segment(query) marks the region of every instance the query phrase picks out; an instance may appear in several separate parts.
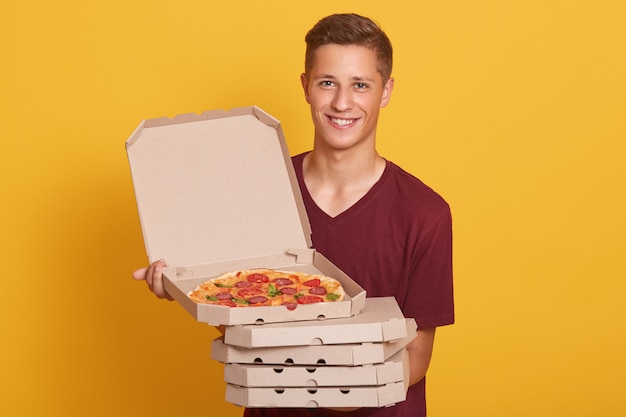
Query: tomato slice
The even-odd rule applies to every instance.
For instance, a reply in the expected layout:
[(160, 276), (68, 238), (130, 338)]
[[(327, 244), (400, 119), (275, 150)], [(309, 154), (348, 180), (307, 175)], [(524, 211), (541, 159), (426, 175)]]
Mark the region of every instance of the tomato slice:
[(321, 280), (316, 278), (303, 282), (303, 284), (304, 286), (313, 287), (319, 286), (321, 284)]
[(322, 297), (314, 296), (316, 295), (304, 295), (297, 298), (297, 302), (300, 304), (309, 304), (322, 302), (324, 301)]

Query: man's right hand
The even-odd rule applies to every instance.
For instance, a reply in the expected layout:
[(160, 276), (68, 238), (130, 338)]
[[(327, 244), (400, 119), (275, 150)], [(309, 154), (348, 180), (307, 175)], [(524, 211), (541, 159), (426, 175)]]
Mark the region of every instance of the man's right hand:
[(163, 286), (162, 273), (162, 269), (168, 265), (164, 260), (158, 260), (147, 267), (141, 268), (133, 272), (132, 277), (136, 280), (144, 280), (150, 289), (157, 297), (162, 299), (173, 300), (173, 299), (165, 290)]

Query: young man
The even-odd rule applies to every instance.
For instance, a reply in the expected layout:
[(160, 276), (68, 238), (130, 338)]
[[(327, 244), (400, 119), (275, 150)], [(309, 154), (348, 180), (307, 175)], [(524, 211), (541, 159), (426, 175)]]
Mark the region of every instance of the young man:
[[(247, 409), (244, 415), (248, 417), (287, 417), (352, 415), (356, 416), (415, 417), (426, 415), (425, 396), (425, 376), (431, 357), (436, 327), (454, 323), (452, 284), (452, 238), (450, 209), (442, 198), (419, 180), (380, 156), (376, 149), (376, 133), (379, 111), (388, 104), (394, 85), (392, 74), (392, 47), (385, 33), (372, 20), (353, 14), (340, 14), (326, 17), (317, 23), (306, 36), (305, 73), (300, 76), (306, 100), (309, 104), (315, 129), (313, 151), (293, 157), (293, 162), (311, 225), (313, 246), (366, 289), (368, 296), (395, 296), (405, 316), (415, 318), (418, 325), (418, 336), (409, 346), (410, 370), (410, 387), (405, 401), (388, 408), (360, 408), (352, 410), (308, 409)], [(153, 292), (160, 298), (171, 298), (162, 288), (161, 271), (164, 261), (158, 261), (149, 267), (138, 270), (132, 275), (137, 279), (145, 279)]]

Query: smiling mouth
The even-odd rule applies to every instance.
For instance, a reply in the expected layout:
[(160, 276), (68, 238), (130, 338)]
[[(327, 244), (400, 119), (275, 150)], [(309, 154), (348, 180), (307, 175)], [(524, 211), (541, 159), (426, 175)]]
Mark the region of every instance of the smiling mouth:
[(335, 124), (341, 126), (348, 126), (354, 123), (356, 119), (343, 119), (330, 117), (330, 120)]

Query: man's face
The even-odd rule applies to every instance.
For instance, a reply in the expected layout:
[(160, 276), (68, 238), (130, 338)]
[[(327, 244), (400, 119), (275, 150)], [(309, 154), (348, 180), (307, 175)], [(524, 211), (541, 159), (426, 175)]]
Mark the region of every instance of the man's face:
[(377, 122), (380, 109), (388, 104), (393, 85), (393, 78), (383, 84), (382, 76), (377, 70), (376, 52), (362, 46), (329, 44), (321, 47), (316, 50), (312, 67), (310, 73), (301, 75), (301, 80), (307, 101), (310, 105), (315, 129), (315, 147), (329, 147), (336, 150), (349, 149), (362, 145), (374, 146)]

